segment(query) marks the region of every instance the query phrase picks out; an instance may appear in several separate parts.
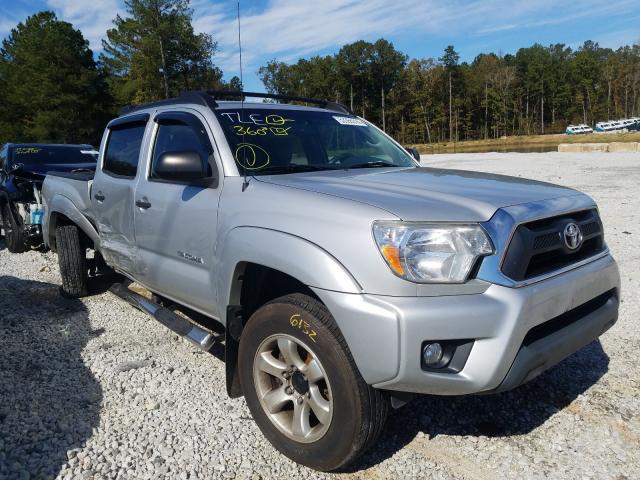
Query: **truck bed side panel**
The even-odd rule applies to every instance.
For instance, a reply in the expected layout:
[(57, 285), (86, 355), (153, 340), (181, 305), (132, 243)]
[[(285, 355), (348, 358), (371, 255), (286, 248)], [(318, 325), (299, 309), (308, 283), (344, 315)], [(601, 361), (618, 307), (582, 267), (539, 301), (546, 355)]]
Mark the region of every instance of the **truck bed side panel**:
[(55, 219), (52, 224), (52, 215), (63, 215), (68, 218), (85, 232), (97, 247), (99, 243), (98, 233), (93, 225), (93, 210), (90, 198), (92, 180), (88, 179), (88, 175), (78, 175), (70, 176), (57, 174), (46, 176), (43, 186), (43, 201), (44, 207), (43, 230), (45, 243), (50, 247), (55, 247)]

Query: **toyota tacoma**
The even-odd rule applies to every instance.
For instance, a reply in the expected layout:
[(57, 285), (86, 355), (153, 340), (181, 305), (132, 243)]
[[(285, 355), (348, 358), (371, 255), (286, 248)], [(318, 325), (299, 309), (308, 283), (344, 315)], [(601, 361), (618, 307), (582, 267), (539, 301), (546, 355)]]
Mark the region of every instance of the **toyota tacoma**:
[[(177, 98), (128, 109), (106, 126), (95, 175), (83, 173), (48, 174), (44, 183), (44, 234), (47, 245), (58, 253), (63, 291), (73, 297), (87, 294), (87, 255), (92, 255), (127, 279), (111, 290), (206, 351), (217, 341), (224, 343), (228, 394), (243, 397), (262, 432), (277, 449), (297, 462), (322, 471), (340, 469), (358, 457), (380, 435), (390, 406), (400, 406), (409, 394), (463, 395), (502, 392), (527, 382), (597, 338), (617, 321), (620, 290), (619, 272), (605, 242), (602, 221), (593, 199), (577, 190), (526, 179), (457, 170), (423, 167), (400, 145), (375, 126), (339, 104), (330, 101), (245, 93), (188, 92)], [(244, 102), (249, 96), (268, 97), (281, 103)], [(176, 314), (176, 305), (193, 315)]]

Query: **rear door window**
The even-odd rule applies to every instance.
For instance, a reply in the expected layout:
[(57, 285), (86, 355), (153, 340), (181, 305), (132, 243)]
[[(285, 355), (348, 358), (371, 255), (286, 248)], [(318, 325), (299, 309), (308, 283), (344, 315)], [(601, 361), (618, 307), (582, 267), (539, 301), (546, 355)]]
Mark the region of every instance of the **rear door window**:
[(103, 171), (109, 174), (121, 177), (131, 178), (136, 177), (139, 160), (141, 146), (146, 126), (146, 123), (138, 122), (138, 123), (119, 125), (111, 129), (105, 151), (103, 165)]

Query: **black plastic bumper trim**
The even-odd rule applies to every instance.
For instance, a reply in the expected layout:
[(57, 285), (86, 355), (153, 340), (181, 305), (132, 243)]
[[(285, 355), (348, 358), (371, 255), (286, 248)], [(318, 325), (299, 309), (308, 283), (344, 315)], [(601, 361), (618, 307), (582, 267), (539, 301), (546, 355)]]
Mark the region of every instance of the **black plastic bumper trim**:
[[(602, 295), (562, 315), (542, 324), (543, 326), (563, 318), (571, 320), (568, 324), (552, 333), (527, 344), (523, 343), (508, 373), (500, 385), (496, 389), (482, 393), (497, 393), (513, 389), (531, 380), (596, 339), (616, 322), (618, 317), (618, 307), (619, 301), (615, 289), (605, 293), (609, 297), (602, 303)], [(572, 318), (575, 313), (581, 313), (583, 318)], [(535, 331), (536, 327), (529, 332)], [(589, 309), (589, 313), (584, 312)]]

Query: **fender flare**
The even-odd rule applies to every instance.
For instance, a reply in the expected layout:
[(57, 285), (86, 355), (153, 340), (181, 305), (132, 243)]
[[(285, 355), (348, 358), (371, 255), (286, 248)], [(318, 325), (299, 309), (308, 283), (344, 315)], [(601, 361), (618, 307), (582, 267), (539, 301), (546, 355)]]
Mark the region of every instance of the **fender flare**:
[(287, 233), (262, 227), (244, 226), (231, 229), (219, 246), (216, 256), (220, 259), (217, 290), (220, 295), (220, 305), (238, 304), (241, 282), (240, 277), (247, 263), (253, 263), (278, 270), (291, 276), (307, 286), (347, 293), (362, 293), (362, 287), (339, 261), (323, 248), (303, 238)]
[(225, 360), (227, 393), (232, 399), (242, 395), (237, 368), (240, 329), (234, 334), (237, 315), (241, 315), (236, 306), (240, 303), (240, 296), (245, 266), (250, 263), (261, 265), (285, 273), (309, 287), (351, 293), (362, 293), (362, 288), (344, 266), (328, 252), (319, 246), (301, 237), (280, 231), (261, 227), (244, 226), (232, 229), (220, 243), (216, 256), (220, 261), (216, 288), (221, 305), (227, 305), (226, 315), (222, 316), (225, 327)]
[(43, 237), (48, 247), (55, 251), (55, 231), (57, 224), (57, 216), (61, 215), (67, 218), (83, 231), (94, 244), (94, 248), (98, 250), (100, 239), (98, 232), (91, 222), (80, 212), (70, 199), (62, 195), (57, 194), (50, 200), (47, 210), (47, 220), (43, 226)]

